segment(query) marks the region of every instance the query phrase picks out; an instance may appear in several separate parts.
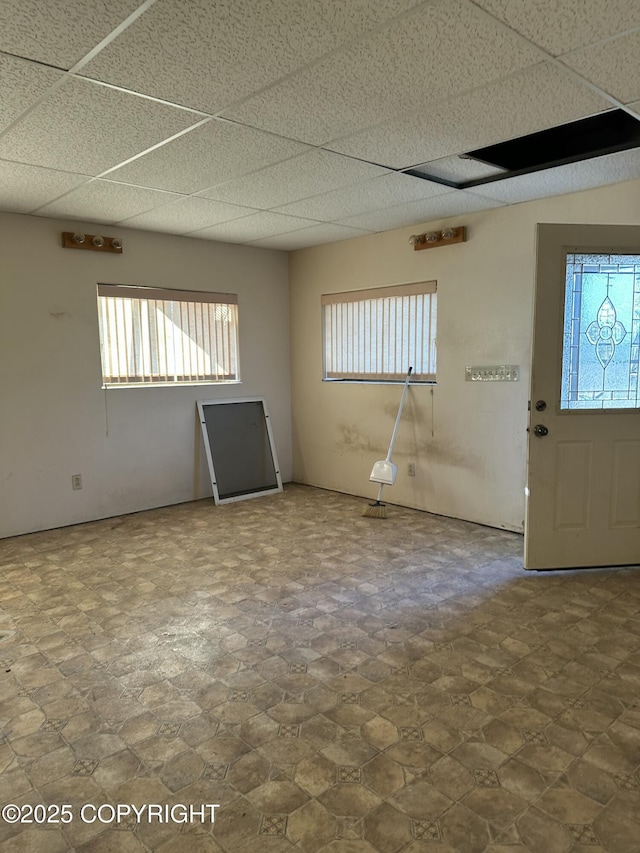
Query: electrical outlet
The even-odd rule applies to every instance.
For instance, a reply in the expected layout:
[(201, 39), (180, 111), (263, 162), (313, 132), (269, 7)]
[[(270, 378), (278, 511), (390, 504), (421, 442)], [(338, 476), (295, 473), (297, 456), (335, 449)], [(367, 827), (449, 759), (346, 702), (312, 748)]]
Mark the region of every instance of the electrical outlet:
[(72, 488), (74, 490), (82, 490), (82, 478), (80, 474), (75, 474), (71, 476)]
[(408, 475), (414, 477), (416, 473), (415, 466), (415, 462), (409, 462), (408, 465)]

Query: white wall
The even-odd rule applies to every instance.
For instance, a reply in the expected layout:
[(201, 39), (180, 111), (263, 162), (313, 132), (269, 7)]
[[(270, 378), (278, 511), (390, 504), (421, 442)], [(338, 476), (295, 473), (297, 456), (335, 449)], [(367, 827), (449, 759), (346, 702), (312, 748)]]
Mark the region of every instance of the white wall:
[[(0, 510), (0, 537), (196, 499), (212, 494), (194, 408), (196, 399), (264, 395), (268, 403), (283, 480), (291, 480), (291, 441), (287, 256), (282, 252), (109, 227), (0, 213), (0, 480), (2, 487)], [(102, 390), (96, 299), (96, 282), (235, 292), (239, 294), (241, 385)], [(62, 230), (81, 230), (124, 238), (123, 255), (61, 249)], [(71, 490), (71, 474), (82, 474), (83, 490)]]
[[(322, 383), (321, 293), (435, 279), (438, 283), (438, 379), (436, 387), (414, 386), (410, 389), (394, 455), (400, 471), (395, 485), (385, 489), (385, 500), (506, 529), (522, 530), (524, 514), (525, 457), (534, 275), (535, 226), (537, 222), (640, 223), (640, 181), (553, 198), (297, 251), (290, 257), (294, 480), (349, 493), (374, 497), (378, 488), (367, 480), (373, 463), (386, 455), (401, 392), (398, 386)], [(409, 234), (440, 228), (443, 224), (468, 225), (468, 243), (415, 252), (408, 243)], [(464, 381), (464, 367), (470, 364), (519, 364), (521, 381), (513, 383), (473, 383)], [(407, 477), (407, 462), (416, 461), (416, 478)]]

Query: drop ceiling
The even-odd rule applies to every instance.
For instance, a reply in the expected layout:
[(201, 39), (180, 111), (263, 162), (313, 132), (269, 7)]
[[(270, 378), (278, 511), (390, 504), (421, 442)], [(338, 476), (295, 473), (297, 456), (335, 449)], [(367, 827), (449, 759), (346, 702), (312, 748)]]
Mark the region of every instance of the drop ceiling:
[(0, 7), (0, 209), (52, 217), (289, 250), (640, 177), (640, 149), (633, 149), (462, 189), (405, 173), (415, 167), (437, 176), (444, 169), (465, 174), (463, 153), (620, 108), (640, 122), (640, 4), (635, 0), (339, 0), (144, 0), (2, 0)]

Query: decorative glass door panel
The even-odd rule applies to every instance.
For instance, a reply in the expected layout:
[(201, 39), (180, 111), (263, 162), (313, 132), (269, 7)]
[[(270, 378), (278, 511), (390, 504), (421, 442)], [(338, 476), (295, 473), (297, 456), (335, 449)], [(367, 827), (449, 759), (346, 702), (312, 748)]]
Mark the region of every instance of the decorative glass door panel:
[(638, 379), (640, 340), (640, 255), (594, 254), (567, 254), (566, 259), (562, 376), (560, 409), (631, 409), (640, 407)]

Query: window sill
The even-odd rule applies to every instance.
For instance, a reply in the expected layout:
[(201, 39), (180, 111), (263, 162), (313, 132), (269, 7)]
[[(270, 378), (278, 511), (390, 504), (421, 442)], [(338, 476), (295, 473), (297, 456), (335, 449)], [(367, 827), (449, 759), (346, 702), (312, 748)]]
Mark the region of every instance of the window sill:
[[(363, 385), (404, 385), (407, 380), (381, 379), (372, 380), (354, 379), (346, 379), (322, 378), (322, 382), (344, 385), (344, 384)], [(412, 378), (409, 383), (412, 386), (419, 385), (432, 387), (437, 385), (437, 380), (416, 380)]]
[(122, 383), (105, 383), (101, 385), (102, 390), (156, 388), (192, 387), (193, 386), (219, 386), (238, 385), (242, 384), (242, 380), (225, 380), (221, 381), (203, 380), (201, 381), (154, 382)]

